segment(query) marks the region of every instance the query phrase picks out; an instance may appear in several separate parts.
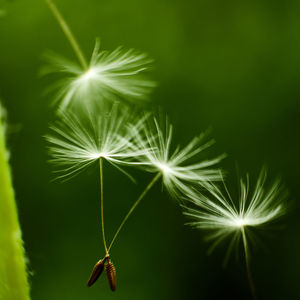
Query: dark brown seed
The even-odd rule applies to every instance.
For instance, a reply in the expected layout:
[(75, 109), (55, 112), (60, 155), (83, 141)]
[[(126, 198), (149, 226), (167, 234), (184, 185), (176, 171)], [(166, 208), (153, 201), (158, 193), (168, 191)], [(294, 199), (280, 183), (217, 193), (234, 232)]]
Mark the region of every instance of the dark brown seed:
[(112, 291), (115, 291), (116, 287), (116, 271), (114, 266), (112, 262), (110, 261), (109, 260), (105, 266), (105, 269), (109, 284)]
[(99, 261), (98, 261), (94, 267), (92, 273), (88, 282), (88, 287), (92, 286), (97, 280), (102, 273), (104, 268), (104, 264), (105, 260), (104, 259)]

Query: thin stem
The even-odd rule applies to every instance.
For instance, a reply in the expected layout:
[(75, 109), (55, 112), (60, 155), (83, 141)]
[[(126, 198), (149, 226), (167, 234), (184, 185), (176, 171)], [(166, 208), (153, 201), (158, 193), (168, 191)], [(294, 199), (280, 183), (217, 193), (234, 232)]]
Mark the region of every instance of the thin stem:
[(104, 225), (104, 221), (103, 204), (103, 168), (102, 159), (100, 156), (99, 160), (100, 170), (100, 197), (101, 215), (101, 221), (102, 237), (106, 254), (107, 255), (108, 255), (108, 251), (106, 243), (105, 234)]
[(88, 69), (88, 64), (79, 45), (70, 29), (68, 25), (59, 11), (55, 5), (52, 0), (45, 0), (46, 3), (49, 7), (60, 26), (66, 37), (69, 41), (79, 61), (83, 68), (84, 69)]
[(161, 173), (158, 173), (147, 186), (144, 191), (143, 191), (139, 197), (134, 203), (124, 218), (116, 232), (109, 246), (108, 251), (110, 251), (110, 250), (121, 230), (124, 225), (130, 216), (137, 206), (145, 196), (147, 193), (161, 176)]
[(248, 278), (248, 280), (251, 292), (253, 300), (257, 300), (258, 299), (256, 293), (255, 287), (254, 284), (250, 267), (249, 255), (248, 250), (247, 241), (244, 227), (241, 228), (242, 234), (243, 242), (245, 253), (246, 266)]
[(2, 108), (0, 105), (0, 243), (1, 247), (0, 256), (0, 298), (8, 300), (30, 300), (30, 291), (27, 277), (25, 255), (22, 238), (14, 192), (10, 168), (8, 160), (8, 152), (5, 141), (4, 125), (2, 121)]

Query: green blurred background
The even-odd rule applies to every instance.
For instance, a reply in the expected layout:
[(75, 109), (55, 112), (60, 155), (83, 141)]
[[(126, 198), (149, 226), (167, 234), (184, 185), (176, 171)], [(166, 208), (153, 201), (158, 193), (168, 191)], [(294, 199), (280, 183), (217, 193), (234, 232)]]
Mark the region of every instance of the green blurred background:
[[(248, 171), (255, 178), (264, 162), (268, 165), (271, 179), (281, 175), (290, 192), (290, 207), (288, 215), (280, 223), (280, 228), (262, 235), (257, 246), (252, 247), (252, 263), (253, 275), (260, 299), (300, 299), (299, 275), (300, 265), (299, 145), (300, 43), (300, 2), (296, 0), (283, 1), (269, 0), (224, 1), (220, 0), (126, 0), (87, 0), (83, 1), (57, 0), (57, 4), (71, 27), (87, 56), (91, 53), (96, 37), (101, 37), (102, 47), (111, 51), (120, 44), (148, 52), (155, 60), (155, 68), (151, 75), (159, 84), (152, 96), (153, 106), (161, 106), (169, 115), (175, 126), (176, 143), (184, 144), (196, 134), (210, 127), (217, 144), (205, 154), (211, 157), (224, 151), (229, 155), (222, 165), (228, 172), (228, 188), (236, 187), (236, 162), (242, 174)], [(32, 299), (54, 300), (96, 299), (250, 299), (243, 255), (233, 256), (227, 268), (221, 268), (227, 244), (207, 256), (208, 245), (203, 241), (203, 233), (183, 226), (185, 220), (178, 205), (157, 185), (142, 203), (123, 231), (111, 254), (117, 269), (118, 284), (116, 293), (111, 292), (104, 277), (88, 290), (86, 283), (94, 264), (104, 253), (100, 233), (98, 172), (95, 166), (67, 183), (50, 182), (54, 177), (50, 166), (43, 136), (48, 132), (48, 123), (55, 117), (50, 104), (51, 98), (44, 93), (53, 80), (38, 77), (43, 53), (49, 49), (75, 59), (73, 52), (55, 20), (42, 0), (26, 0), (0, 2), (0, 96), (9, 112), (9, 120), (12, 125), (9, 143), (15, 188), (31, 276)], [(124, 176), (106, 164), (104, 172), (105, 180), (105, 217), (107, 234), (110, 238), (127, 209), (150, 179), (150, 175), (134, 172), (139, 184), (134, 185)]]

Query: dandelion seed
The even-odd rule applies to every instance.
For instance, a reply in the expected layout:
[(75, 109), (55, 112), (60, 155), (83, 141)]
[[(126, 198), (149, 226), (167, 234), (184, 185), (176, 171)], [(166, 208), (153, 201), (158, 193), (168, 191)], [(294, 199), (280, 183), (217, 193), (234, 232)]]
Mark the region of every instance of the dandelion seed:
[(266, 170), (264, 167), (260, 174), (252, 195), (249, 195), (249, 179), (245, 182), (241, 178), (240, 185), (240, 195), (236, 205), (229, 193), (224, 194), (219, 188), (212, 184), (207, 184), (208, 195), (197, 193), (191, 194), (190, 202), (196, 205), (196, 208), (185, 208), (184, 214), (191, 217), (196, 220), (189, 224), (201, 229), (207, 229), (213, 232), (209, 236), (213, 239), (217, 239), (216, 243), (222, 240), (226, 237), (237, 232), (241, 234), (242, 229), (248, 227), (256, 227), (268, 223), (284, 214), (285, 208), (283, 201), (284, 194), (279, 180), (275, 181), (273, 185), (267, 190), (265, 186), (266, 176)]
[(213, 140), (203, 144), (204, 134), (194, 138), (188, 145), (181, 150), (177, 147), (172, 153), (170, 149), (173, 132), (173, 128), (166, 118), (166, 128), (165, 133), (154, 117), (153, 123), (142, 122), (143, 127), (137, 131), (136, 128), (131, 128), (135, 138), (135, 143), (140, 149), (144, 149), (145, 154), (138, 157), (140, 162), (139, 166), (145, 170), (156, 174), (138, 198), (131, 207), (118, 228), (108, 248), (110, 250), (118, 235), (130, 216), (141, 201), (158, 180), (162, 177), (163, 183), (166, 188), (172, 196), (179, 199), (179, 196), (183, 194), (187, 195), (192, 192), (192, 184), (201, 184), (208, 181), (215, 181), (221, 179), (220, 170), (208, 168), (218, 163), (224, 158), (224, 154), (218, 157), (210, 160), (205, 160), (198, 163), (187, 165), (186, 162), (213, 144)]
[(249, 264), (249, 255), (248, 242), (250, 235), (250, 230), (267, 224), (283, 215), (286, 211), (286, 207), (284, 202), (286, 195), (284, 189), (279, 180), (275, 181), (268, 189), (265, 185), (266, 179), (266, 169), (263, 168), (260, 174), (253, 192), (249, 195), (249, 180), (248, 175), (246, 182), (240, 179), (240, 193), (238, 201), (234, 202), (225, 185), (224, 186), (226, 193), (224, 194), (219, 188), (212, 184), (207, 184), (207, 195), (198, 192), (190, 195), (190, 199), (187, 199), (196, 207), (184, 207), (184, 214), (195, 220), (187, 224), (194, 226), (195, 228), (207, 230), (208, 232), (207, 239), (213, 241), (211, 250), (226, 238), (231, 238), (231, 239), (225, 260), (225, 264), (233, 247), (237, 245), (242, 237), (245, 252), (245, 256), (249, 282), (254, 300), (256, 297), (255, 291)]
[(84, 69), (81, 65), (56, 55), (48, 55), (49, 66), (45, 67), (42, 72), (44, 74), (56, 72), (67, 74), (68, 77), (60, 81), (54, 88), (58, 90), (56, 98), (56, 102), (60, 102), (60, 108), (64, 109), (71, 103), (84, 103), (84, 105), (90, 105), (94, 98), (109, 100), (118, 97), (132, 101), (132, 100), (145, 99), (156, 84), (142, 75), (149, 67), (152, 60), (148, 58), (146, 54), (137, 51), (132, 49), (124, 50), (121, 46), (112, 52), (104, 51), (100, 51), (100, 45), (99, 40), (97, 40), (88, 68)]
[(221, 161), (226, 155), (221, 155), (215, 158), (205, 160), (192, 164), (188, 164), (189, 160), (196, 157), (198, 154), (214, 144), (213, 140), (204, 143), (205, 134), (202, 134), (194, 138), (182, 149), (178, 146), (173, 152), (171, 149), (171, 144), (173, 136), (173, 126), (169, 123), (167, 117), (165, 121), (165, 126), (160, 125), (156, 118), (154, 118), (152, 123), (148, 122), (140, 132), (136, 134), (136, 143), (147, 149), (151, 149), (150, 151), (146, 151), (146, 156), (141, 156), (142, 162), (145, 164), (141, 165), (148, 171), (154, 173), (160, 173), (162, 176), (164, 185), (173, 196), (178, 196), (178, 192), (189, 193), (191, 184), (200, 184), (204, 182), (221, 180), (219, 169), (209, 168)]
[[(60, 120), (55, 125), (51, 126), (52, 134), (46, 137), (50, 145), (49, 149), (52, 156), (52, 162), (56, 163), (60, 170), (61, 174), (58, 178), (67, 178), (75, 175), (93, 163), (99, 161), (100, 187), (100, 205), (101, 227), (103, 243), (106, 255), (104, 259), (97, 263), (88, 282), (89, 287), (99, 278), (103, 270), (103, 265), (109, 257), (109, 250), (107, 247), (104, 226), (104, 213), (103, 204), (104, 200), (103, 185), (103, 169), (102, 160), (104, 159), (121, 171), (131, 177), (120, 165), (126, 165), (137, 164), (140, 162), (134, 162), (140, 155), (144, 155), (145, 150), (137, 147), (134, 143), (134, 136), (141, 126), (143, 118), (136, 122), (133, 112), (129, 113), (129, 108), (120, 104), (114, 104), (109, 113), (105, 113), (102, 109), (86, 110), (82, 109), (80, 115), (78, 116), (70, 111), (62, 111), (60, 115)], [(115, 276), (113, 264), (111, 267), (105, 267), (108, 279), (112, 290), (115, 290)]]
[(88, 287), (92, 286), (98, 279), (101, 275), (104, 269), (104, 267), (105, 259), (101, 259), (103, 260), (98, 261), (95, 265), (92, 271), (92, 273), (89, 279), (88, 283)]
[(115, 291), (116, 289), (116, 271), (114, 266), (112, 262), (111, 262), (109, 258), (108, 261), (105, 266), (105, 269), (109, 284), (112, 291)]
[(50, 127), (53, 132), (46, 137), (49, 144), (50, 153), (52, 157), (51, 161), (59, 167), (59, 178), (67, 178), (75, 175), (101, 158), (106, 160), (129, 176), (119, 165), (128, 165), (133, 164), (133, 160), (144, 154), (145, 150), (139, 149), (134, 142), (134, 134), (139, 131), (142, 120), (136, 121), (129, 112), (128, 107), (118, 104), (114, 104), (109, 113), (98, 109), (92, 111), (83, 109), (78, 116), (72, 112), (62, 112), (60, 116), (60, 120)]
[(106, 269), (105, 270), (109, 285), (112, 291), (116, 291), (116, 270), (112, 262), (111, 263), (110, 255), (107, 253), (105, 257), (97, 262), (94, 267), (91, 275), (88, 282), (88, 287), (92, 286), (98, 279), (102, 273), (104, 269)]

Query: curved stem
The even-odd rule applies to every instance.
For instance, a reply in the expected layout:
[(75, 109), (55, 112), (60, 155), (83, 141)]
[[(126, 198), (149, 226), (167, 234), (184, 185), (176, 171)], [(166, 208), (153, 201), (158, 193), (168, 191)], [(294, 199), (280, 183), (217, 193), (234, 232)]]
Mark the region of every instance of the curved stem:
[(68, 25), (59, 11), (55, 5), (52, 0), (45, 0), (46, 3), (52, 12), (54, 16), (59, 24), (66, 37), (69, 41), (79, 61), (83, 68), (84, 69), (88, 69), (88, 64), (79, 45), (70, 29)]
[(161, 173), (158, 173), (147, 186), (144, 191), (143, 191), (139, 197), (134, 203), (130, 209), (127, 214), (124, 218), (116, 232), (109, 246), (108, 251), (110, 251), (110, 250), (121, 230), (124, 225), (128, 219), (129, 217), (147, 193), (161, 176)]
[(253, 300), (257, 300), (258, 299), (257, 297), (255, 288), (253, 280), (251, 271), (250, 266), (249, 256), (247, 243), (245, 231), (244, 227), (241, 228), (242, 234), (243, 242), (245, 253), (246, 266), (248, 278), (248, 280), (251, 292)]
[(104, 224), (104, 215), (103, 210), (104, 212), (103, 205), (103, 168), (102, 159), (100, 156), (99, 160), (100, 172), (100, 197), (101, 215), (101, 223), (102, 237), (106, 254), (107, 255), (108, 255), (108, 251), (106, 243), (105, 235)]

